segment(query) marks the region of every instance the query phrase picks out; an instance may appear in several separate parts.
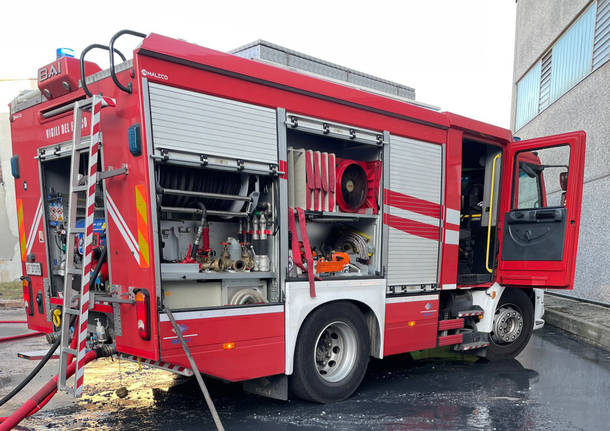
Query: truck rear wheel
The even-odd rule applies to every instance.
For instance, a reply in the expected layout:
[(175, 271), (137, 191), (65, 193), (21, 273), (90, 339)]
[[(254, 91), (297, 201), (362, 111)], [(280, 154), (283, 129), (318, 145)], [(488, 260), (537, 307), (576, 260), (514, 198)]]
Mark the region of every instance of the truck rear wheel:
[(351, 303), (335, 303), (321, 308), (313, 312), (302, 325), (295, 350), (293, 374), (290, 379), (291, 391), (300, 398), (314, 402), (327, 403), (346, 399), (358, 388), (366, 372), (368, 361), (370, 343), (367, 326), (360, 310)]
[(516, 288), (510, 288), (505, 290), (499, 302), (495, 312), (492, 331), (489, 335), (489, 340), (490, 344), (487, 349), (487, 359), (494, 360), (512, 359), (522, 351), (530, 340), (533, 330), (534, 308), (530, 299), (524, 291)]

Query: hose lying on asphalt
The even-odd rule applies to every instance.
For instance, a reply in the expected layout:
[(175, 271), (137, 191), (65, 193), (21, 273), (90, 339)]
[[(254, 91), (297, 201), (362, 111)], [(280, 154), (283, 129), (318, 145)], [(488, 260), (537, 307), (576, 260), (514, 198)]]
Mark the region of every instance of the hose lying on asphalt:
[[(22, 421), (26, 417), (39, 410), (40, 406), (46, 404), (57, 391), (57, 383), (58, 377), (57, 375), (50, 380), (35, 394), (10, 416), (6, 417), (0, 425), (0, 431), (7, 431), (12, 429)], [(83, 366), (95, 359), (99, 357), (114, 355), (114, 349), (106, 349), (102, 348), (88, 351), (82, 359)], [(74, 361), (67, 367), (66, 374), (66, 378), (70, 377), (74, 374), (76, 367), (76, 361)]]
[[(26, 386), (31, 381), (54, 354), (61, 342), (61, 336), (59, 336), (56, 341), (52, 344), (49, 350), (37, 365), (23, 381), (18, 384), (15, 388), (0, 401), (0, 406), (6, 403)], [(24, 418), (33, 414), (43, 408), (54, 395), (57, 391), (57, 382), (58, 376), (54, 377), (55, 385), (54, 390), (50, 390), (39, 402), (35, 401), (35, 405), (27, 410), (25, 416), (21, 417), (13, 426), (17, 424)], [(107, 258), (107, 249), (103, 247), (95, 269), (92, 274), (89, 288), (93, 289), (95, 285), (95, 281), (101, 269), (102, 265)], [(24, 406), (32, 401), (33, 397), (17, 411), (7, 418), (0, 418), (0, 431), (6, 429), (11, 429), (12, 426), (5, 428), (6, 422), (24, 408)], [(76, 361), (73, 361), (73, 355), (69, 354), (67, 358), (68, 368), (66, 378), (71, 376), (74, 372)], [(0, 342), (36, 335), (45, 335), (41, 332), (22, 335), (0, 338)], [(70, 347), (74, 350), (76, 347), (77, 337), (73, 336)], [(72, 316), (69, 326), (73, 326), (77, 320), (77, 316)], [(109, 356), (113, 354), (106, 349), (101, 356)], [(92, 352), (88, 352), (82, 360), (85, 361), (83, 365), (98, 356), (88, 360), (84, 359)], [(54, 380), (52, 379), (37, 394), (47, 387)], [(71, 374), (69, 371), (72, 366)]]
[(33, 332), (29, 333), (21, 334), (11, 336), (1, 337), (0, 338), (0, 343), (5, 342), (31, 337), (35, 336), (46, 335), (45, 333), (41, 332)]
[[(58, 337), (56, 341), (52, 344), (49, 350), (46, 354), (37, 365), (23, 381), (18, 384), (15, 388), (0, 401), (0, 406), (4, 405), (7, 402), (28, 384), (37, 374), (53, 355), (59, 346), (61, 341), (61, 337)], [(71, 344), (71, 348), (73, 349), (76, 347), (76, 343), (77, 337), (73, 337)], [(70, 326), (74, 325), (77, 320), (77, 316), (72, 316), (70, 323)], [(69, 354), (67, 363), (70, 363), (73, 357)]]
[[(46, 364), (58, 347), (61, 341), (61, 335), (51, 346), (49, 350), (39, 363), (22, 382), (18, 384), (15, 388), (0, 401), (0, 407), (7, 402), (32, 380), (44, 365)], [(107, 260), (107, 251), (106, 247), (102, 247), (100, 252), (101, 252), (98, 262), (92, 274), (90, 284), (90, 289), (93, 289), (95, 285), (95, 281), (101, 269), (102, 265)], [(0, 338), (0, 342), (23, 338), (39, 335), (46, 335), (41, 332), (35, 332), (13, 336)], [(73, 337), (70, 348), (75, 349), (76, 345), (76, 337)], [(72, 316), (70, 322), (70, 326), (73, 326), (78, 316)], [(4, 321), (3, 323), (28, 323), (24, 321)], [(68, 354), (68, 364), (72, 361), (73, 356)]]
[(4, 405), (7, 402), (15, 395), (20, 391), (33, 379), (52, 356), (57, 349), (60, 343), (61, 339), (59, 336), (58, 338), (43, 358), (24, 380), (17, 385), (12, 391), (0, 400), (0, 406)]
[[(49, 395), (32, 410), (28, 413), (27, 417), (28, 417), (34, 414), (45, 406), (57, 392), (57, 388), (55, 388)], [(70, 348), (75, 351), (78, 337), (73, 337), (71, 343)], [(67, 363), (70, 364), (74, 357), (72, 354), (69, 354), (67, 358)], [(0, 424), (7, 419), (6, 417), (0, 417)], [(74, 315), (72, 322), (78, 322), (78, 318)]]

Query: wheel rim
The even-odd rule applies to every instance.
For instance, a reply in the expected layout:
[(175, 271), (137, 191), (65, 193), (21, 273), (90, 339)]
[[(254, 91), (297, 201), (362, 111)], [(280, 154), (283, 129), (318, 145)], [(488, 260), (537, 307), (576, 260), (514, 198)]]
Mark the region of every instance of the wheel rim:
[(515, 342), (522, 333), (524, 321), (520, 308), (512, 304), (506, 304), (497, 310), (494, 317), (492, 339), (496, 344), (509, 344)]
[(314, 361), (318, 374), (324, 381), (332, 383), (337, 382), (347, 377), (353, 368), (356, 361), (357, 351), (357, 340), (354, 328), (343, 321), (336, 321), (327, 325), (319, 334), (317, 338), (314, 354)]

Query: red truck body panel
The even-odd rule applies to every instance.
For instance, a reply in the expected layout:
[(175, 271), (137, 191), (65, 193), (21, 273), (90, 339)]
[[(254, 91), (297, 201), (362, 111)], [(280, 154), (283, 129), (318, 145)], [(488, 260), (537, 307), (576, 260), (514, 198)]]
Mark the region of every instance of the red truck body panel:
[[(188, 366), (188, 362), (165, 315), (158, 312), (160, 283), (153, 241), (156, 229), (152, 214), (154, 192), (151, 188), (152, 167), (146, 137), (151, 136), (143, 80), (274, 109), (280, 107), (295, 113), (368, 129), (389, 131), (395, 135), (444, 146), (443, 204), (415, 202), (414, 198), (385, 188), (386, 204), (441, 219), (440, 229), (384, 213), (383, 221), (386, 225), (426, 238), (439, 239), (442, 246), (439, 274), (441, 290), (456, 289), (459, 246), (462, 142), (465, 137), (493, 144), (505, 150), (513, 145), (511, 131), (453, 114), (438, 112), (384, 97), (151, 33), (134, 52), (133, 65), (134, 79), (128, 69), (118, 73), (119, 82), (133, 82), (133, 94), (124, 93), (107, 77), (87, 85), (91, 92), (114, 98), (117, 106), (101, 113), (105, 170), (128, 165), (128, 175), (106, 180), (108, 208), (107, 237), (112, 284), (120, 287), (120, 294), (127, 295), (133, 289), (145, 289), (149, 292), (152, 315), (150, 341), (138, 337), (135, 306), (120, 304), (122, 335), (115, 337), (117, 350), (126, 354)], [(234, 381), (284, 373), (285, 369), (285, 317), (283, 305), (277, 311), (258, 314), (203, 310), (179, 319), (188, 344), (203, 373)], [(15, 179), (23, 269), (29, 256), (42, 264), (43, 275), (31, 277), (34, 296), (44, 291), (43, 280), (49, 273), (42, 205), (38, 149), (70, 141), (74, 130), (71, 110), (45, 120), (43, 113), (85, 97), (83, 90), (77, 89), (13, 114), (11, 118), (13, 153), (19, 156), (21, 176)], [(437, 346), (439, 297), (386, 303), (383, 354), (388, 355)], [(533, 285), (518, 279), (535, 279), (537, 272), (549, 273), (548, 286), (564, 286), (573, 284), (573, 266), (578, 236), (579, 210), (572, 213), (577, 228), (570, 235), (566, 257), (563, 262), (501, 262), (496, 278), (506, 284)], [(135, 123), (142, 127), (142, 155), (134, 156), (129, 150), (127, 129)], [(28, 317), (28, 328), (47, 332), (53, 330), (46, 311)], [(498, 232), (502, 231), (503, 215), (510, 207), (510, 193), (503, 193), (498, 214)], [(502, 190), (510, 190), (512, 177), (503, 173)], [(85, 135), (89, 133), (89, 118), (85, 116), (82, 127)], [(580, 208), (577, 183), (571, 193)], [(110, 311), (109, 304), (97, 304), (98, 310)], [(280, 169), (286, 169), (286, 160), (279, 160)], [(581, 170), (583, 159), (574, 159)], [(54, 297), (50, 303), (60, 303), (62, 299)], [(61, 94), (55, 83), (52, 91)]]

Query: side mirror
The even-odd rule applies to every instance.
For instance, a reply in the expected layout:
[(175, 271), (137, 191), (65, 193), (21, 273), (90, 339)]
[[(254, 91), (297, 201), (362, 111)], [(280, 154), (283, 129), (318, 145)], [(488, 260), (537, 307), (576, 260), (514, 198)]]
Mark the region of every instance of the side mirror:
[(563, 192), (567, 191), (568, 181), (568, 171), (560, 173), (560, 174), (559, 178), (561, 190), (565, 191)]
[(536, 172), (531, 165), (532, 164), (521, 162), (520, 165), (521, 170), (522, 170), (531, 178), (536, 178), (537, 175)]

